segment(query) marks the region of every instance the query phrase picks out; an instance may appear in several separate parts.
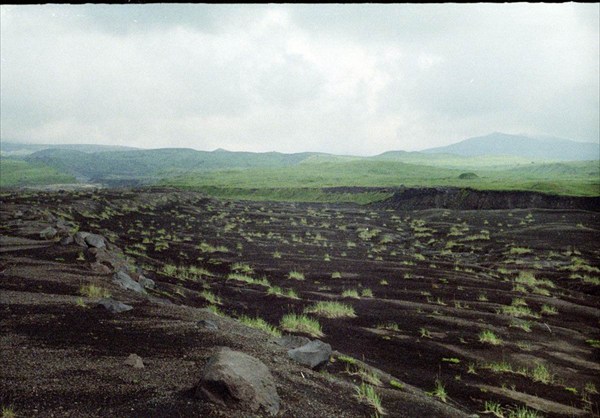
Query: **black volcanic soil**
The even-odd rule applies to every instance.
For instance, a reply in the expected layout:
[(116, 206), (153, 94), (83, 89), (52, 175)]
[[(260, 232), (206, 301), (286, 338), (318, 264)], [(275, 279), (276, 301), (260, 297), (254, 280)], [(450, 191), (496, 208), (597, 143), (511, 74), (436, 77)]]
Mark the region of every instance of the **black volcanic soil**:
[[(291, 362), (269, 335), (244, 326), (231, 318), (259, 316), (276, 327), (285, 313), (301, 313), (317, 301), (340, 301), (353, 307), (357, 317), (330, 319), (316, 316), (332, 349), (382, 371), (386, 377), (377, 391), (388, 416), (408, 417), (486, 415), (486, 403), (498, 403), (505, 415), (525, 407), (547, 417), (597, 416), (600, 409), (600, 329), (600, 212), (570, 209), (518, 209), (484, 210), (434, 209), (407, 210), (399, 206), (397, 197), (373, 206), (219, 201), (191, 192), (150, 189), (38, 193), (6, 193), (2, 195), (0, 257), (2, 369), (0, 401), (24, 416), (243, 416), (238, 412), (195, 398), (190, 394), (213, 348), (225, 345), (259, 357), (274, 373), (282, 401), (281, 416), (371, 416), (375, 410), (354, 397), (360, 378), (350, 373), (341, 359), (316, 373)], [(59, 219), (71, 222), (81, 230), (101, 234), (119, 247), (158, 285), (149, 298), (121, 290), (111, 283), (111, 273), (94, 273), (89, 252), (74, 244), (63, 246), (54, 240), (41, 240), (38, 232)], [(78, 302), (80, 286), (91, 282), (109, 289), (115, 299), (134, 305), (133, 311), (112, 315), (94, 306), (88, 297)], [(298, 300), (268, 294), (266, 286), (227, 278), (241, 263), (252, 268), (251, 277), (297, 292)], [(180, 273), (165, 273), (165, 265), (203, 268), (206, 274), (191, 279)], [(222, 317), (203, 309), (210, 305), (201, 294), (206, 290), (221, 298)], [(130, 353), (141, 355), (147, 367), (139, 370), (122, 364)], [(479, 340), (483, 331), (490, 330), (503, 341), (497, 346)], [(219, 324), (217, 333), (197, 326), (199, 319), (209, 319)], [(432, 394), (437, 381), (446, 389), (446, 403)], [(291, 270), (304, 273), (304, 280), (288, 279)], [(342, 297), (347, 290), (356, 290), (360, 298)], [(402, 389), (389, 384), (390, 377), (404, 385)]]

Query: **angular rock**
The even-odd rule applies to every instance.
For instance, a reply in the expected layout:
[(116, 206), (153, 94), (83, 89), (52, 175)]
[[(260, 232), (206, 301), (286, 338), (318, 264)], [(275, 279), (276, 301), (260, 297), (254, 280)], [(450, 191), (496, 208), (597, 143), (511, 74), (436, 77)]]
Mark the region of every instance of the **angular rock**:
[(280, 401), (274, 379), (266, 365), (259, 360), (242, 352), (232, 350), (227, 347), (220, 347), (209, 360), (203, 371), (201, 380), (196, 389), (196, 396), (203, 397), (225, 406), (233, 404), (237, 407), (249, 410), (255, 413), (262, 409), (272, 415), (276, 415), (279, 410)]
[(83, 232), (79, 231), (80, 232), (75, 233), (74, 237), (73, 237), (76, 244), (83, 247), (88, 247), (88, 245), (85, 241), (85, 238), (91, 234), (87, 232)]
[(113, 282), (114, 282), (123, 288), (127, 290), (131, 290), (140, 293), (145, 293), (145, 291), (141, 285), (137, 282), (132, 279), (128, 274), (122, 271), (118, 271), (113, 277)]
[(57, 235), (58, 231), (54, 228), (49, 226), (41, 231), (40, 232), (40, 238), (48, 240), (52, 239)]
[(138, 283), (144, 288), (149, 289), (154, 289), (155, 287), (155, 282), (151, 279), (144, 277), (146, 276), (140, 275), (138, 279)]
[(289, 349), (294, 349), (305, 345), (309, 343), (310, 339), (306, 337), (302, 336), (290, 335), (285, 335), (281, 337), (275, 342), (279, 345)]
[(102, 248), (106, 247), (106, 243), (104, 238), (100, 235), (94, 234), (88, 234), (84, 239), (86, 244), (91, 247), (98, 248)]
[(125, 360), (124, 364), (131, 366), (137, 369), (145, 368), (142, 358), (136, 354), (133, 353), (128, 356), (129, 357)]
[(99, 301), (97, 306), (103, 307), (112, 313), (119, 313), (128, 311), (133, 309), (132, 305), (128, 305), (110, 298), (106, 298)]
[(330, 345), (319, 340), (314, 340), (300, 347), (288, 351), (288, 356), (297, 362), (313, 369), (317, 368), (327, 363), (333, 350)]

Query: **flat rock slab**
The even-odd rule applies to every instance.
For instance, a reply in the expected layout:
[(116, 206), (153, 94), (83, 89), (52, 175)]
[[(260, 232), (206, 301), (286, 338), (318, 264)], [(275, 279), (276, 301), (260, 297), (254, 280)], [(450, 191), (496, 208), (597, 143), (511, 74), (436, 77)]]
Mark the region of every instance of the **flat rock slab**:
[(331, 345), (318, 340), (314, 340), (300, 347), (292, 349), (288, 351), (288, 356), (292, 359), (299, 363), (314, 369), (322, 366), (328, 362), (332, 352)]
[(216, 352), (209, 360), (203, 371), (201, 380), (196, 389), (196, 396), (204, 397), (214, 402), (226, 406), (234, 403), (237, 408), (241, 407), (255, 413), (262, 409), (272, 415), (276, 415), (279, 410), (280, 401), (274, 379), (266, 365), (259, 360), (242, 352), (232, 350), (227, 347), (219, 347)]
[(107, 298), (108, 299), (103, 299), (99, 301), (97, 306), (100, 306), (106, 309), (112, 313), (119, 313), (128, 311), (133, 309), (132, 305), (128, 305), (121, 302), (113, 299)]

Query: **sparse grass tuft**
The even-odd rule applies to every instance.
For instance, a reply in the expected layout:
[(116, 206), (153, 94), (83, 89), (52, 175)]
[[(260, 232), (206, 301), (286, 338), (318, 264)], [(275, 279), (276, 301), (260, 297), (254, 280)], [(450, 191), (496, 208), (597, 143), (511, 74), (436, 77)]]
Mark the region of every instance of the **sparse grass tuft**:
[(432, 392), (429, 393), (429, 394), (438, 398), (443, 402), (445, 403), (447, 400), (447, 393), (445, 388), (443, 384), (440, 379), (436, 379), (435, 383), (435, 387)]
[(112, 295), (108, 290), (102, 287), (91, 284), (86, 285), (82, 285), (79, 291), (81, 295), (91, 298), (108, 298)]
[(360, 297), (358, 291), (354, 289), (349, 289), (343, 291), (341, 296), (344, 298), (348, 297), (349, 298), (354, 298), (359, 299)]
[(318, 321), (311, 318), (305, 315), (287, 314), (281, 319), (280, 323), (280, 327), (284, 330), (292, 332), (306, 333), (314, 337), (321, 337), (324, 335), (322, 331), (321, 326)]
[(11, 406), (2, 406), (1, 413), (1, 418), (15, 418), (16, 416), (16, 414)]
[(485, 404), (483, 413), (490, 414), (491, 414), (499, 418), (504, 418), (504, 416), (501, 405), (499, 403), (490, 401), (485, 401)]
[(288, 277), (289, 279), (300, 280), (304, 280), (305, 278), (304, 274), (302, 272), (294, 271), (296, 270), (289, 272)]
[(546, 384), (552, 383), (554, 379), (552, 374), (546, 366), (540, 363), (539, 362), (531, 372), (531, 376), (534, 381), (539, 382)]
[(304, 313), (312, 313), (328, 318), (356, 317), (353, 307), (344, 303), (328, 301), (320, 301), (313, 305), (305, 308)]
[(239, 321), (248, 326), (254, 328), (262, 330), (276, 337), (281, 337), (281, 332), (275, 327), (266, 322), (265, 320), (259, 317), (253, 318), (244, 315), (239, 318)]
[(490, 330), (483, 330), (479, 335), (479, 340), (480, 342), (489, 344), (494, 345), (499, 345), (503, 344), (503, 341), (497, 336), (496, 336), (494, 332)]
[(525, 407), (518, 407), (515, 409), (510, 411), (508, 417), (506, 418), (541, 418), (541, 416), (534, 410), (529, 409)]
[(285, 290), (280, 287), (276, 286), (272, 286), (274, 287), (270, 287), (267, 291), (267, 294), (285, 297), (293, 299), (299, 299), (299, 297), (297, 293), (296, 293), (294, 289), (291, 289)]
[(200, 296), (213, 305), (221, 305), (222, 303), (220, 298), (216, 296), (211, 292), (207, 290), (205, 290), (201, 292)]
[(363, 382), (361, 385), (356, 388), (357, 394), (358, 399), (366, 401), (370, 405), (375, 409), (378, 414), (382, 415), (386, 414), (382, 406), (381, 399), (375, 390), (376, 389), (372, 386)]

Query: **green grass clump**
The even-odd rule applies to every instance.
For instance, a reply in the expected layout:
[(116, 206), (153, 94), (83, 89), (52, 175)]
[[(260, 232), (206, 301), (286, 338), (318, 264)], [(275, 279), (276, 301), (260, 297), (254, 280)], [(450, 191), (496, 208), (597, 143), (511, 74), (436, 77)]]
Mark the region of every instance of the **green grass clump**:
[(541, 314), (550, 315), (556, 315), (558, 314), (558, 310), (553, 306), (545, 304), (541, 306)]
[(280, 323), (280, 327), (284, 330), (291, 332), (295, 332), (304, 333), (310, 335), (314, 337), (321, 337), (324, 335), (322, 331), (321, 326), (318, 321), (311, 318), (305, 315), (287, 314), (281, 319)]
[(221, 305), (222, 303), (220, 298), (216, 296), (211, 292), (206, 290), (205, 290), (201, 292), (200, 296), (210, 303), (210, 304), (217, 305)]
[(289, 272), (288, 277), (289, 279), (300, 280), (304, 280), (305, 278), (304, 274), (301, 272), (293, 270), (294, 271)]
[(356, 299), (360, 298), (358, 291), (354, 289), (349, 289), (343, 291), (341, 296), (345, 298), (356, 298)]
[(304, 313), (311, 313), (328, 318), (356, 317), (353, 307), (344, 303), (327, 301), (321, 301), (304, 309)]
[(531, 372), (531, 377), (534, 381), (539, 382), (546, 384), (552, 383), (554, 379), (553, 375), (547, 367), (541, 363), (537, 363), (535, 367)]
[(14, 418), (17, 416), (14, 410), (11, 406), (2, 406), (1, 411), (1, 418)]
[(378, 414), (383, 415), (385, 414), (385, 410), (383, 409), (381, 399), (373, 386), (363, 382), (356, 389), (358, 399), (366, 402), (373, 407)]
[(273, 286), (269, 288), (268, 287), (267, 294), (272, 295), (285, 297), (293, 299), (299, 299), (298, 295), (294, 289), (291, 289), (285, 290), (280, 287), (276, 286)]
[(276, 337), (281, 337), (281, 332), (275, 327), (266, 322), (265, 320), (259, 317), (253, 318), (244, 315), (239, 318), (240, 322), (248, 326), (253, 328), (262, 330)]
[(445, 403), (447, 400), (447, 392), (441, 380), (437, 379), (436, 379), (435, 383), (435, 387), (429, 394), (438, 398), (443, 402)]
[(504, 416), (501, 405), (499, 403), (491, 401), (485, 401), (483, 414), (484, 413), (489, 414), (491, 414), (499, 418), (504, 418)]
[(108, 298), (112, 295), (108, 290), (102, 287), (91, 284), (86, 285), (82, 285), (79, 290), (80, 294), (87, 297), (92, 298)]
[(534, 410), (529, 409), (525, 407), (518, 407), (515, 409), (510, 411), (508, 417), (506, 418), (541, 418), (541, 416)]
[(490, 330), (483, 330), (479, 335), (479, 341), (483, 343), (494, 345), (499, 345), (503, 344), (503, 341), (497, 336), (496, 336), (494, 332)]

